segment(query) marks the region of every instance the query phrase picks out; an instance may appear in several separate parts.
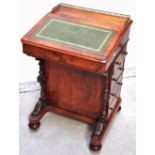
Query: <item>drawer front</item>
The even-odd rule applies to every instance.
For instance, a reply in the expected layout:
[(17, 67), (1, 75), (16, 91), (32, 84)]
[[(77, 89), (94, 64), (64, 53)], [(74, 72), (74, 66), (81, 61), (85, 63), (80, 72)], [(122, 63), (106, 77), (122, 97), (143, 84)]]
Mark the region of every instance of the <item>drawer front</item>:
[(117, 97), (119, 97), (121, 92), (121, 89), (118, 89), (116, 93), (116, 96), (114, 96), (110, 95), (109, 106), (110, 110), (112, 107), (113, 109), (115, 105), (117, 100)]
[(123, 72), (122, 72), (118, 79), (116, 81), (114, 80), (111, 81), (111, 91), (110, 89), (111, 95), (113, 95), (114, 96), (118, 90), (119, 89), (121, 88), (122, 84)]
[(116, 103), (118, 97), (120, 97), (122, 83), (123, 75), (124, 67), (125, 57), (127, 54), (126, 49), (126, 45), (125, 45), (115, 60), (114, 60), (112, 68), (113, 68), (112, 71), (112, 76), (110, 90), (109, 106), (110, 109), (113, 109)]
[(117, 80), (122, 72), (124, 71), (124, 67), (125, 57), (125, 52), (121, 52), (117, 58), (116, 59), (114, 63), (113, 76), (112, 76), (114, 80)]
[(116, 81), (114, 80), (111, 81), (110, 94), (110, 104), (115, 98), (120, 96), (121, 88), (122, 84), (123, 72), (122, 72), (118, 79)]

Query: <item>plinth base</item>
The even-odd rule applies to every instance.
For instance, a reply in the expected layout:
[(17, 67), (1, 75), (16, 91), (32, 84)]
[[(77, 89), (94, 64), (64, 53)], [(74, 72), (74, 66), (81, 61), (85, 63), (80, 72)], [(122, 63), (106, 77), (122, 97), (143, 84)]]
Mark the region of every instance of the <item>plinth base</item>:
[(115, 105), (108, 118), (105, 122), (100, 120), (101, 119), (97, 120), (84, 116), (78, 115), (79, 114), (74, 114), (72, 113), (59, 108), (48, 104), (42, 108), (40, 108), (40, 111), (38, 111), (37, 115), (34, 115), (34, 111), (30, 114), (29, 119), (29, 128), (33, 130), (37, 130), (40, 126), (40, 121), (43, 116), (48, 112), (53, 112), (70, 117), (92, 124), (92, 123), (96, 123), (96, 127), (94, 129), (92, 133), (90, 144), (90, 149), (93, 151), (99, 151), (102, 147), (101, 143), (104, 135), (105, 135), (106, 132), (114, 117), (117, 112), (120, 111), (121, 108), (120, 107), (121, 100), (119, 97)]

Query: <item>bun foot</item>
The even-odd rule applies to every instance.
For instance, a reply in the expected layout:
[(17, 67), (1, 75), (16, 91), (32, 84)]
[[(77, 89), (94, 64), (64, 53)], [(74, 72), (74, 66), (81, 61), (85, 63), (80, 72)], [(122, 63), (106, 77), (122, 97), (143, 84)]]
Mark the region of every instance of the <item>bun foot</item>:
[(117, 111), (118, 112), (122, 111), (121, 110), (121, 106), (120, 105)]
[(29, 128), (33, 130), (37, 130), (40, 126), (40, 122), (38, 122), (34, 124), (33, 122), (33, 124), (31, 123), (28, 124)]
[(90, 143), (90, 149), (93, 151), (99, 151), (101, 149), (102, 145), (101, 144), (99, 145), (94, 145)]

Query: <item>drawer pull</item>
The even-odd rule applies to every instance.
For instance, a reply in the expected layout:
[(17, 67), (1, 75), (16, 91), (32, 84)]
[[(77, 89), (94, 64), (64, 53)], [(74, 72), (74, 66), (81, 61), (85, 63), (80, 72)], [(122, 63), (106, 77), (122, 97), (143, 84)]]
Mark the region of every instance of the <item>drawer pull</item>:
[(125, 51), (126, 52), (124, 52), (121, 54), (127, 55), (129, 53)]
[(111, 96), (117, 97), (117, 95), (113, 93), (110, 93)]
[(111, 80), (116, 81), (117, 81), (117, 78), (114, 78)]
[(115, 62), (115, 64), (121, 66), (121, 62)]
[(122, 86), (122, 82), (117, 82), (117, 84)]
[(122, 67), (117, 68), (122, 71), (125, 69)]

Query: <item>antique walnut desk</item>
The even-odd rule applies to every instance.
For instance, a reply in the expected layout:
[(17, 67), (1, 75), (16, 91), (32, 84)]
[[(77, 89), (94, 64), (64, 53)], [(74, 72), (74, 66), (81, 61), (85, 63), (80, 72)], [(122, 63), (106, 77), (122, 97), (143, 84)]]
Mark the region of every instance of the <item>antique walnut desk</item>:
[(23, 48), (23, 52), (36, 58), (39, 62), (40, 69), (38, 79), (41, 86), (41, 93), (40, 98), (29, 117), (29, 128), (36, 130), (40, 125), (40, 119), (48, 112), (53, 112), (92, 124), (95, 123), (95, 127), (92, 133), (90, 143), (90, 148), (93, 150), (99, 150), (101, 147), (101, 141), (109, 125), (117, 112), (121, 110), (121, 105), (120, 107), (121, 99), (120, 95), (121, 89), (125, 57), (127, 53), (126, 50), (129, 37), (129, 31), (132, 21), (129, 16), (83, 8), (62, 4), (60, 4), (47, 14), (22, 38)]

